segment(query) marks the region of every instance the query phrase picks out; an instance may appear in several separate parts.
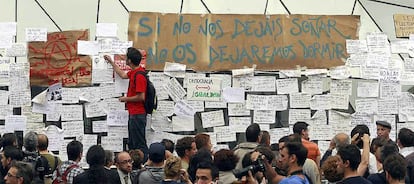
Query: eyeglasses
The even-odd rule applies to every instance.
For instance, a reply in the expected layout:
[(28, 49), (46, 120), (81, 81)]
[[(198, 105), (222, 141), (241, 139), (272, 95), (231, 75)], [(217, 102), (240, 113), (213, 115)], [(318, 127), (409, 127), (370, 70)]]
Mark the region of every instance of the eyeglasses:
[(7, 177), (11, 177), (20, 178), (20, 176), (14, 175), (12, 175), (12, 174), (8, 172), (7, 175)]
[(134, 163), (134, 161), (130, 159), (128, 160), (121, 161), (118, 163), (123, 164), (129, 164), (127, 163), (132, 164)]

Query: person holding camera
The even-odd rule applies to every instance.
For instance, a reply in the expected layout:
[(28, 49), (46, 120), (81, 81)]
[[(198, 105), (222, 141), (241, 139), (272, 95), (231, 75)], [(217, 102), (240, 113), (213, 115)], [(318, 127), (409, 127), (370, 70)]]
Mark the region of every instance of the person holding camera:
[(310, 184), (309, 180), (303, 172), (302, 167), (307, 157), (307, 150), (301, 143), (295, 142), (290, 142), (285, 144), (282, 150), (280, 150), (280, 157), (278, 161), (281, 168), (279, 169), (285, 170), (288, 175), (284, 176), (278, 174), (267, 161), (264, 162), (265, 168), (265, 176), (269, 179), (269, 183), (284, 184)]

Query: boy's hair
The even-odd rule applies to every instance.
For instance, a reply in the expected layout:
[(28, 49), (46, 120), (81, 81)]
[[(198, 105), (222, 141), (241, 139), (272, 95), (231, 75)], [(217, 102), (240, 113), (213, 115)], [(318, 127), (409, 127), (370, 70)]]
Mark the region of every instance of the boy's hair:
[(130, 59), (133, 64), (135, 65), (139, 65), (141, 61), (142, 57), (142, 55), (139, 50), (136, 49), (132, 47), (129, 47), (127, 50), (127, 59)]

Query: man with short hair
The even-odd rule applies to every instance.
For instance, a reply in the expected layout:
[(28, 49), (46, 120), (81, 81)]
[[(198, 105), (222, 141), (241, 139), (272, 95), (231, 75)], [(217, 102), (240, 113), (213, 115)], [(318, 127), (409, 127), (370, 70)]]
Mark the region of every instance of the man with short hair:
[(194, 137), (195, 141), (197, 150), (204, 149), (208, 149), (206, 150), (212, 151), (212, 146), (211, 142), (210, 135), (205, 133), (199, 133)]
[(2, 172), (1, 174), (0, 183), (4, 183), (4, 175), (5, 177), (7, 173), (11, 166), (13, 161), (20, 161), (23, 159), (23, 155), (22, 151), (14, 146), (8, 146), (4, 147), (2, 152), (1, 155)]
[(196, 172), (196, 177), (195, 184), (207, 184), (216, 183), (216, 181), (219, 181), (219, 171), (215, 165), (213, 163), (209, 162), (200, 162), (197, 167)]
[(397, 144), (399, 146), (400, 150), (400, 154), (401, 154), (405, 157), (414, 152), (414, 132), (411, 130), (407, 128), (401, 128), (399, 131), (398, 135)]
[(6, 184), (31, 184), (33, 179), (33, 169), (31, 165), (27, 163), (19, 161), (15, 162), (14, 161), (11, 167), (4, 178)]
[(145, 165), (145, 171), (143, 171), (136, 177), (135, 178), (133, 182), (134, 184), (138, 183), (139, 184), (159, 184), (164, 178), (164, 170), (165, 150), (165, 146), (160, 143), (156, 142), (157, 143), (152, 143), (149, 148), (149, 165)]
[(128, 47), (126, 55), (126, 65), (132, 68), (130, 72), (125, 72), (112, 60), (110, 56), (106, 55), (104, 57), (105, 60), (110, 63), (117, 74), (123, 79), (129, 79), (129, 84), (128, 88), (127, 95), (119, 98), (119, 102), (125, 102), (129, 113), (128, 128), (128, 144), (129, 150), (138, 149), (142, 150), (144, 154), (144, 161), (146, 161), (148, 154), (148, 149), (145, 135), (147, 118), (146, 115), (146, 111), (144, 105), (147, 90), (146, 92), (147, 81), (144, 75), (138, 73), (145, 73), (145, 68), (141, 67), (140, 63), (142, 58), (142, 55), (140, 51), (132, 47)]
[(307, 157), (308, 158), (314, 160), (318, 167), (320, 166), (321, 154), (318, 146), (316, 143), (309, 141), (309, 130), (308, 128), (309, 124), (305, 122), (299, 122), (301, 121), (297, 122), (296, 122), (293, 127), (293, 133), (301, 135), (302, 139), (302, 143), (307, 150), (308, 150)]
[(405, 178), (407, 171), (407, 164), (405, 161), (403, 156), (399, 154), (394, 154), (389, 156), (384, 160), (383, 167), (386, 174), (386, 179), (388, 184), (396, 184), (405, 183)]
[(270, 164), (265, 162), (266, 170), (265, 169), (266, 178), (268, 178), (271, 183), (288, 184), (309, 184), (309, 181), (302, 169), (304, 163), (307, 158), (307, 149), (301, 143), (295, 142), (290, 142), (285, 144), (282, 150), (280, 150), (280, 157), (278, 161), (278, 165), (280, 166), (280, 169), (286, 171), (287, 177), (277, 174)]
[(340, 184), (371, 184), (371, 182), (361, 176), (358, 175), (357, 170), (359, 165), (361, 161), (361, 152), (359, 148), (355, 145), (351, 144), (339, 148), (338, 151), (337, 155), (339, 155), (340, 160), (338, 163), (338, 172), (344, 174), (344, 179), (337, 183)]
[(246, 128), (245, 134), (246, 138), (246, 142), (239, 143), (234, 149), (234, 154), (238, 156), (239, 158), (239, 160), (237, 164), (235, 169), (241, 169), (242, 167), (242, 158), (244, 158), (244, 155), (250, 152), (254, 151), (254, 150), (259, 144), (261, 140), (261, 131), (260, 127), (257, 123), (253, 123)]
[[(364, 134), (370, 135), (370, 132), (368, 126), (366, 125), (360, 124), (362, 125), (356, 125), (351, 131), (351, 136), (350, 136), (353, 140), (355, 145), (359, 148), (361, 153), (362, 153), (363, 146), (363, 142), (362, 137)], [(364, 174), (367, 178), (368, 174), (373, 174), (378, 172), (377, 161), (375, 155), (374, 155), (371, 153), (369, 153), (368, 172), (368, 173)], [(357, 133), (358, 135), (355, 140), (354, 138), (356, 135)]]
[(181, 158), (181, 163), (182, 169), (183, 169), (187, 170), (189, 165), (190, 159), (192, 156), (196, 154), (197, 150), (195, 140), (193, 137), (187, 136), (188, 137), (184, 137), (178, 140), (177, 141), (175, 148), (176, 151), (178, 156)]
[(80, 161), (82, 157), (83, 150), (83, 146), (81, 142), (75, 140), (70, 142), (67, 146), (67, 151), (68, 161), (64, 161), (55, 171), (53, 174), (53, 180), (60, 179), (62, 178), (58, 178), (58, 175), (62, 177), (64, 174), (66, 170), (67, 173), (66, 177), (67, 181), (67, 184), (72, 184), (73, 182), (73, 178), (80, 174), (84, 172), (84, 171), (78, 164)]
[(131, 176), (130, 174), (132, 170), (132, 167), (133, 161), (128, 152), (121, 152), (117, 154), (115, 158), (115, 162), (117, 167), (117, 172), (119, 176), (120, 180), (122, 184), (132, 184)]
[(49, 144), (48, 137), (44, 134), (38, 134), (38, 145), (37, 147), (40, 154), (41, 155), (46, 158), (48, 162), (51, 169), (51, 171), (46, 177), (50, 178), (52, 177), (51, 173), (52, 174), (57, 167), (57, 166), (61, 164), (62, 160), (61, 162), (60, 158), (54, 155), (48, 151), (48, 142)]

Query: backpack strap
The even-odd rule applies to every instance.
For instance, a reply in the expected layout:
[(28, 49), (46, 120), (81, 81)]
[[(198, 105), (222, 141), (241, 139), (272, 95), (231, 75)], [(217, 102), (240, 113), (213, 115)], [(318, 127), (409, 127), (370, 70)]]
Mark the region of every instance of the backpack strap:
[(56, 170), (56, 169), (58, 166), (58, 157), (56, 156), (54, 156), (54, 163), (55, 163), (54, 167), (52, 171)]
[(144, 76), (147, 81), (147, 76), (146, 72), (142, 71), (138, 71), (136, 72), (135, 72), (133, 84), (134, 84), (134, 87), (136, 87), (136, 78), (138, 74), (140, 74)]
[(67, 181), (67, 178), (66, 178), (68, 174), (73, 168), (78, 167), (78, 165), (77, 164), (73, 164), (69, 166), (64, 172), (61, 178), (62, 178), (63, 181)]

